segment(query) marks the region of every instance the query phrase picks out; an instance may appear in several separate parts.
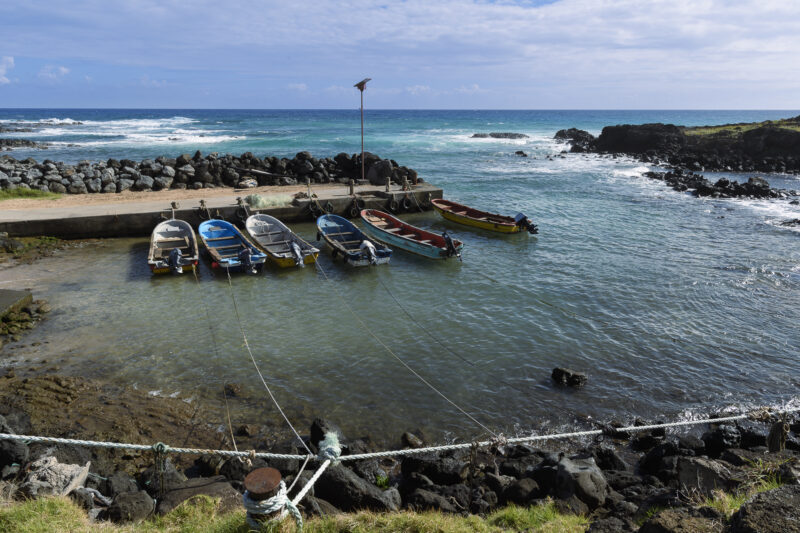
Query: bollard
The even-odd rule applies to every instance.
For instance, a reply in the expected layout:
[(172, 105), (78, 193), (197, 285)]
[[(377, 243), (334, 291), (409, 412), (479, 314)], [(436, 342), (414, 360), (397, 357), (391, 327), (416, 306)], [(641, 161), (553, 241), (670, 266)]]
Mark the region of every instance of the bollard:
[(402, 190), (406, 191), (410, 189), (408, 179), (404, 177), (403, 179)]
[[(251, 499), (257, 501), (263, 501), (276, 495), (281, 481), (281, 473), (276, 469), (268, 467), (255, 469), (244, 478), (244, 487), (248, 492)], [(254, 520), (261, 522), (280, 515), (279, 511), (270, 515), (253, 515)]]
[(350, 179), (349, 182), (349, 193), (352, 197), (354, 194), (354, 189), (355, 181), (352, 179)]
[(387, 177), (386, 180), (386, 192), (388, 192), (392, 189), (390, 189), (390, 184), (391, 182), (390, 177)]

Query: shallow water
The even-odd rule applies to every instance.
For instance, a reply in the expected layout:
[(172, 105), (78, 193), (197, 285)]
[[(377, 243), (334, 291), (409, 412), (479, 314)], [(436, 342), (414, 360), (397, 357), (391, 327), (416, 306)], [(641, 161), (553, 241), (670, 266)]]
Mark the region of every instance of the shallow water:
[[(679, 123), (708, 123), (793, 116), (790, 112), (736, 112), (701, 115), (677, 112), (529, 112), (375, 112), (370, 127), (373, 151), (419, 170), (422, 177), (444, 188), (446, 197), (491, 210), (528, 213), (540, 227), (541, 234), (500, 236), (451, 224), (432, 212), (404, 215), (410, 223), (437, 231), (448, 229), (465, 242), (464, 262), (432, 262), (396, 251), (389, 266), (352, 270), (322, 254), (320, 269), (269, 270), (258, 276), (232, 275), (231, 281), (202, 262), (197, 283), (192, 275), (152, 277), (146, 265), (147, 239), (115, 239), (66, 250), (29, 267), (0, 271), (0, 281), (19, 279), (53, 304), (54, 313), (18, 345), (3, 349), (8, 361), (27, 366), (43, 358), (59, 364), (61, 371), (105, 378), (162, 394), (203, 400), (218, 406), (223, 383), (241, 383), (245, 396), (233, 404), (235, 420), (254, 422), (276, 418), (243, 344), (232, 298), (236, 300), (242, 327), (265, 378), (292, 421), (302, 429), (318, 414), (333, 419), (349, 434), (373, 433), (394, 440), (403, 430), (421, 428), (435, 440), (473, 437), (485, 433), (407, 370), (365, 328), (442, 393), (493, 430), (510, 434), (634, 417), (677, 419), (718, 408), (797, 402), (800, 383), (800, 338), (796, 327), (800, 302), (800, 232), (777, 225), (783, 219), (800, 217), (800, 208), (787, 202), (697, 199), (640, 177), (649, 167), (634, 161), (573, 154), (553, 159), (564, 147), (550, 139), (558, 128), (576, 126), (596, 131), (606, 123), (664, 120)], [(308, 149), (320, 156), (356, 150), (346, 112), (302, 112), (300, 118), (281, 112), (255, 119), (217, 112), (221, 128), (245, 138), (228, 150), (271, 154)], [(125, 148), (142, 157), (168, 152), (163, 145), (133, 147), (112, 145), (64, 148), (63, 158), (88, 158), (102, 148), (105, 158)], [(588, 372), (589, 384), (581, 390), (554, 389), (548, 375), (558, 365)], [(469, 139), (473, 131), (518, 131), (532, 136), (520, 141)], [(800, 189), (797, 176), (769, 176), (771, 185)], [(292, 225), (305, 238), (314, 240), (316, 229), (310, 223)], [(211, 121), (202, 111), (182, 128)], [(259, 128), (285, 132), (271, 137), (251, 134)], [(72, 110), (57, 116), (80, 119)], [(512, 155), (521, 148), (530, 158)]]

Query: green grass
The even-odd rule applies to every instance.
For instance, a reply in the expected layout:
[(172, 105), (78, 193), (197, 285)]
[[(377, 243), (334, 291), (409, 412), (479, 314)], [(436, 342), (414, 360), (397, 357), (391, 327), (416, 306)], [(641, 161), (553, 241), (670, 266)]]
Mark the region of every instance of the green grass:
[(7, 189), (0, 190), (0, 201), (23, 198), (50, 199), (56, 199), (61, 197), (61, 194), (41, 191), (36, 189), (15, 188), (17, 189), (5, 190)]
[(770, 472), (758, 478), (755, 482), (747, 484), (735, 493), (728, 493), (721, 491), (712, 491), (712, 495), (704, 501), (702, 505), (714, 508), (728, 518), (732, 515), (749, 499), (759, 493), (768, 491), (780, 487), (781, 483), (774, 472)]
[[(155, 517), (138, 524), (115, 525), (108, 522), (90, 522), (85, 512), (68, 498), (62, 497), (13, 503), (0, 504), (0, 531), (13, 531), (21, 533), (92, 533), (96, 532), (113, 533), (247, 533), (244, 510), (223, 514), (218, 514), (216, 501), (206, 497), (198, 497), (181, 505), (167, 515)], [(534, 531), (548, 533), (576, 533), (585, 531), (589, 521), (585, 517), (559, 514), (551, 503), (525, 508), (511, 506), (485, 517), (452, 515), (434, 512), (416, 513), (408, 512), (382, 513), (362, 512), (307, 520), (303, 531), (309, 533), (361, 533), (384, 532), (425, 533), (429, 532), (450, 533), (500, 533), (506, 531)], [(293, 533), (297, 529), (291, 518), (282, 522), (267, 525), (261, 530), (270, 533)]]
[(712, 126), (687, 127), (683, 129), (684, 133), (688, 135), (699, 136), (708, 136), (713, 135), (727, 137), (734, 137), (747, 131), (762, 127), (769, 126), (791, 130), (800, 132), (800, 116), (794, 118), (777, 120), (773, 121), (772, 120), (755, 123), (749, 123), (731, 124)]

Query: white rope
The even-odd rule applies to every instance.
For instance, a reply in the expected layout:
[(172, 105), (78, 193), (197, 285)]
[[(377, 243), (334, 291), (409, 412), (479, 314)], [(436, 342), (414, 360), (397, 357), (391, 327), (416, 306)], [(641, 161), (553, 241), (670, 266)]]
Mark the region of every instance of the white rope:
[(299, 441), (308, 453), (311, 454), (311, 451), (301, 437), (290, 421), (277, 401), (261, 372), (250, 348), (240, 317), (233, 289), (229, 268), (226, 266), (227, 277), (231, 296), (238, 324), (244, 340), (244, 344), (260, 379), (276, 407)]
[[(449, 403), (473, 422), (493, 436), (497, 437), (499, 435), (487, 427), (445, 395), (418, 373), (402, 359), (393, 352), (366, 324), (352, 308), (334, 285), (334, 291), (344, 304), (353, 316), (362, 326), (380, 345), (409, 371), (437, 394)], [(330, 281), (326, 273), (317, 262), (314, 263), (327, 280), (325, 281)]]
[[(65, 444), (87, 447), (152, 451), (154, 446), (148, 445), (119, 443), (24, 435), (0, 433), (0, 440), (14, 440), (32, 443), (42, 443)], [(434, 452), (467, 449), (474, 446), (484, 447), (496, 444), (496, 440), (484, 441), (401, 450), (395, 450), (340, 456), (338, 460), (344, 462), (375, 458), (404, 456)], [(714, 424), (746, 419), (755, 414), (762, 414), (764, 410), (755, 410), (751, 412), (724, 417), (698, 420), (690, 420), (648, 425), (613, 428), (613, 432), (626, 433), (635, 433), (654, 430), (705, 424)], [(603, 429), (554, 434), (538, 435), (503, 439), (506, 444), (517, 444), (591, 436), (598, 436), (607, 432)], [(237, 452), (229, 450), (221, 450), (186, 448), (172, 448), (167, 446), (163, 453), (187, 454), (208, 454), (229, 457), (244, 457), (254, 455), (248, 452)], [(330, 459), (322, 456), (293, 454), (255, 453), (256, 457), (268, 459), (279, 459), (302, 460), (308, 458), (324, 461)], [(772, 413), (778, 415), (800, 412), (800, 407)]]
[(254, 529), (260, 531), (263, 524), (256, 520), (254, 515), (268, 515), (281, 511), (279, 519), (285, 517), (287, 512), (292, 515), (297, 523), (298, 528), (302, 530), (303, 522), (302, 517), (295, 503), (290, 500), (287, 495), (287, 489), (284, 481), (281, 480), (276, 495), (263, 501), (252, 500), (249, 491), (245, 491), (242, 497), (242, 501), (246, 511), (246, 518), (249, 526)]

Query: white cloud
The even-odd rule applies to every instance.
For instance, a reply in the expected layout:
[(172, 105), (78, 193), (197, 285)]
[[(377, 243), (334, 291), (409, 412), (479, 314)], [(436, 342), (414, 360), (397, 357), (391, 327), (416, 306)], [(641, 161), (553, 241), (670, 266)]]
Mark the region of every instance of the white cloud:
[(489, 92), (485, 89), (483, 89), (477, 84), (473, 84), (466, 86), (462, 86), (454, 90), (456, 93), (467, 94), (473, 94), (484, 93)]
[[(528, 106), (546, 105), (555, 98), (582, 107), (617, 102), (625, 107), (641, 104), (627, 99), (628, 95), (667, 95), (682, 90), (687, 96), (704, 89), (718, 107), (726, 105), (725, 95), (760, 95), (751, 107), (780, 105), (772, 98), (800, 88), (800, 63), (795, 56), (800, 48), (800, 3), (778, 0), (559, 0), (542, 5), (525, 1), (454, 0), (387, 2), (383, 0), (321, 0), (314, 2), (228, 0), (223, 7), (213, 0), (197, 0), (189, 11), (181, 0), (140, 0), (110, 3), (103, 0), (50, 0), (45, 8), (34, 3), (8, 3), (0, 5), (0, 19), (4, 19), (4, 50), (11, 55), (50, 57), (56, 49), (60, 56), (116, 65), (198, 72), (215, 76), (220, 83), (236, 79), (299, 91), (302, 84), (286, 84), (297, 72), (307, 73), (307, 87), (345, 87), (368, 75), (383, 87), (403, 87), (403, 97), (410, 100), (421, 92), (413, 87), (431, 87), (427, 97), (446, 102), (449, 93), (487, 102), (499, 94)], [(330, 101), (347, 97), (339, 88), (316, 93)], [(82, 20), (82, 39), (74, 39), (74, 20)], [(493, 90), (468, 92), (475, 80)], [(650, 107), (663, 106), (667, 101), (651, 100)], [(197, 39), (197, 27), (204, 27), (203, 40)], [(760, 80), (767, 80), (758, 91), (752, 90)], [(24, 20), (42, 21), (35, 28)]]
[(291, 83), (287, 85), (287, 88), (294, 91), (304, 92), (308, 90), (307, 84), (303, 83)]
[(47, 81), (54, 82), (59, 81), (65, 77), (70, 71), (69, 69), (63, 66), (46, 65), (42, 68), (38, 74), (39, 78)]
[(426, 93), (431, 93), (431, 88), (427, 85), (413, 85), (415, 86), (406, 87), (406, 91), (413, 95), (420, 95)]
[(155, 88), (165, 87), (168, 83), (164, 80), (156, 80), (152, 79), (147, 75), (143, 75), (140, 79), (140, 84), (146, 87)]
[(2, 56), (0, 59), (0, 85), (7, 84), (11, 82), (6, 76), (8, 70), (14, 69), (14, 58), (10, 56)]

